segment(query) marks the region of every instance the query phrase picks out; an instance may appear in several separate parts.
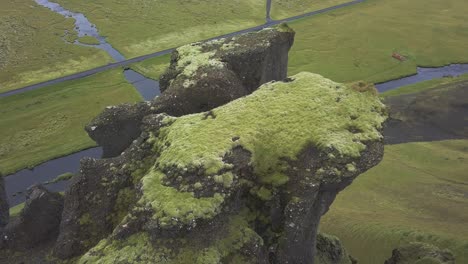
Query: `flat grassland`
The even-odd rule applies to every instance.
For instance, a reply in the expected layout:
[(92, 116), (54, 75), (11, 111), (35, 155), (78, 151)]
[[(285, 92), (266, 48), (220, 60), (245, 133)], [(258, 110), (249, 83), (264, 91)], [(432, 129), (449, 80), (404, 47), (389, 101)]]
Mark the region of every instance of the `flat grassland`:
[[(318, 73), (335, 81), (345, 82), (357, 80), (364, 80), (372, 82), (380, 82), (416, 73), (416, 66), (440, 66), (452, 63), (468, 62), (468, 50), (465, 45), (468, 41), (468, 24), (466, 18), (468, 7), (468, 1), (460, 0), (449, 0), (445, 1), (433, 0), (390, 0), (370, 0), (363, 3), (293, 22), (289, 25), (297, 32), (295, 42), (290, 52), (289, 75), (295, 74), (301, 71), (308, 71)], [(397, 52), (407, 57), (407, 61), (401, 62), (391, 57), (393, 52)]]
[(265, 23), (266, 7), (266, 2), (257, 0), (166, 0), (162, 1), (146, 0), (135, 1), (127, 0), (118, 1), (108, 0), (83, 1), (78, 0), (55, 0), (66, 8), (86, 15), (90, 21), (96, 25), (102, 35), (118, 50), (128, 58), (146, 54), (182, 45), (191, 42), (201, 40)]
[(81, 71), (100, 66), (111, 61), (110, 57), (103, 51), (94, 48), (78, 46), (67, 43), (65, 40), (72, 41), (77, 38), (76, 33), (73, 29), (74, 25), (74, 19), (66, 19), (62, 16), (38, 5), (33, 0), (11, 0), (0, 2), (0, 92), (4, 92)]
[(138, 72), (148, 78), (154, 79), (155, 80), (159, 80), (160, 75), (164, 72), (169, 65), (170, 63), (170, 59), (171, 55), (167, 53), (167, 55), (152, 58), (130, 65), (130, 68)]
[(383, 263), (391, 254), (391, 250), (401, 244), (414, 241), (423, 241), (434, 244), (442, 248), (448, 248), (456, 255), (457, 263), (468, 263), (468, 173), (468, 140), (446, 140), (448, 141), (411, 143), (386, 146), (384, 159), (380, 164), (357, 178), (352, 185), (340, 193), (328, 212), (322, 219), (320, 230), (337, 236), (341, 239), (351, 255), (357, 258), (360, 263), (366, 264)]
[(126, 82), (121, 69), (116, 69), (77, 80), (70, 81), (40, 89), (0, 99), (0, 171), (5, 175), (26, 167), (30, 167), (53, 158), (72, 153), (95, 145), (84, 130), (84, 126), (107, 106), (127, 102), (135, 102), (142, 99), (133, 86)]
[(271, 18), (277, 20), (295, 16), (314, 11), (337, 5), (348, 2), (350, 2), (353, 0), (272, 0), (271, 11)]

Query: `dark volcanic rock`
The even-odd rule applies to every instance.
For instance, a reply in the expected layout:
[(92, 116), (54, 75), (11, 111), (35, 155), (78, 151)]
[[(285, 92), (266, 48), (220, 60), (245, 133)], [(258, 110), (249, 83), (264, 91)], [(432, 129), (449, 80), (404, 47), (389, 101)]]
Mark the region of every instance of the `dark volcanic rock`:
[(302, 73), (291, 77), (287, 82), (268, 82), (250, 95), (207, 112), (179, 117), (172, 117), (165, 114), (152, 114), (143, 118), (142, 133), (123, 154), (116, 158), (82, 161), (81, 176), (76, 177), (66, 195), (62, 222), (54, 253), (57, 257), (68, 258), (88, 252), (80, 258), (79, 263), (303, 263), (313, 263), (316, 256), (331, 263), (347, 263), (346, 255), (337, 241), (327, 237), (317, 246), (317, 230), (321, 216), (325, 214), (338, 193), (351, 183), (358, 175), (377, 164), (383, 156), (382, 124), (385, 119), (385, 107), (371, 89), (356, 90), (310, 73)]
[(268, 28), (255, 33), (251, 33), (224, 39), (192, 44), (181, 47), (173, 52), (170, 67), (161, 77), (160, 84), (162, 94), (151, 102), (132, 105), (123, 105), (109, 108), (87, 125), (86, 130), (91, 138), (104, 148), (103, 157), (113, 157), (119, 155), (141, 132), (139, 125), (143, 117), (151, 113), (164, 113), (175, 116), (201, 112), (209, 110), (251, 93), (262, 84), (274, 80), (283, 80), (287, 75), (288, 52), (294, 42), (294, 33), (287, 25), (281, 25), (276, 28)]
[(14, 218), (6, 227), (2, 236), (4, 247), (12, 249), (27, 249), (35, 247), (52, 240), (57, 236), (63, 207), (63, 197), (59, 194), (50, 192), (42, 186), (38, 185), (30, 188), (27, 193), (25, 205), (18, 217)]
[(354, 264), (358, 262), (350, 256), (349, 256), (346, 250), (339, 239), (337, 237), (321, 233), (317, 233), (317, 243), (316, 247), (317, 249), (317, 253), (315, 257), (315, 264)]
[(453, 255), (450, 251), (446, 250), (441, 250), (435, 246), (419, 242), (415, 242), (395, 249), (392, 251), (392, 255), (389, 259), (385, 261), (385, 264), (455, 264), (455, 259)]
[(97, 142), (103, 149), (103, 157), (110, 157), (120, 155), (121, 152), (127, 148), (136, 137), (141, 133), (140, 126), (143, 117), (151, 113), (151, 103), (147, 102), (141, 102), (143, 103), (131, 104), (125, 104), (107, 107), (102, 113), (89, 124), (85, 128), (91, 138)]
[(3, 176), (0, 172), (0, 230), (5, 226), (6, 226), (9, 220), (9, 207), (6, 194)]
[(385, 128), (384, 132), (387, 144), (395, 144), (418, 141), (428, 141), (452, 139), (464, 139), (468, 138), (468, 119), (465, 117), (468, 116), (468, 80), (447, 84), (443, 84), (436, 88), (421, 92), (389, 97), (385, 99), (385, 103), (389, 106), (390, 112), (390, 117)]

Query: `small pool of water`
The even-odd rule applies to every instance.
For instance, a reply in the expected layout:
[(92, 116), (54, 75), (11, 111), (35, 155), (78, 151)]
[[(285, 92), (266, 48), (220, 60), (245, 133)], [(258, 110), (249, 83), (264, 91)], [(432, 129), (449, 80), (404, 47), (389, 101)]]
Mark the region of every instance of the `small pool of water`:
[(455, 77), (463, 74), (468, 73), (468, 64), (452, 64), (447, 66), (435, 68), (429, 68), (417, 67), (417, 74), (399, 79), (394, 80), (382, 83), (376, 84), (376, 88), (377, 88), (379, 92), (383, 92), (401, 87), (407, 85), (413, 84), (424, 81), (450, 76)]
[(159, 82), (149, 78), (147, 78), (134, 70), (128, 69), (123, 72), (127, 81), (135, 87), (142, 96), (144, 100), (148, 101), (154, 99), (155, 97), (160, 95), (160, 89)]
[[(25, 201), (25, 190), (35, 184), (44, 183), (48, 181), (51, 181), (61, 174), (68, 172), (77, 173), (79, 170), (81, 158), (86, 157), (100, 158), (102, 154), (102, 150), (100, 147), (96, 147), (78, 152), (70, 155), (48, 161), (37, 166), (30, 170), (28, 169), (24, 169), (15, 173), (5, 177), (5, 186), (10, 208)], [(45, 185), (46, 188), (52, 191), (58, 192), (63, 191), (68, 187), (69, 181), (62, 181), (57, 183)]]

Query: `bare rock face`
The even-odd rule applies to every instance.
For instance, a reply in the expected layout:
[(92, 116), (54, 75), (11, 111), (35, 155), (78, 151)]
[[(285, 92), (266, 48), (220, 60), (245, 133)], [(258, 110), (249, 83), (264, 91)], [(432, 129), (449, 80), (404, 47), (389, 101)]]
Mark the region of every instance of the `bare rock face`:
[(121, 156), (108, 159), (83, 161), (80, 176), (75, 179), (65, 197), (65, 207), (54, 254), (62, 259), (82, 255), (78, 263), (314, 263), (318, 248), (329, 253), (321, 256), (335, 263), (350, 263), (335, 240), (326, 238), (317, 246), (317, 231), (321, 216), (325, 214), (338, 193), (351, 183), (360, 174), (377, 164), (383, 156), (382, 124), (386, 118), (386, 110), (372, 88), (357, 90), (310, 73), (300, 73), (282, 82), (267, 82), (252, 94), (206, 112), (178, 117), (173, 117), (166, 114), (151, 114), (143, 117), (141, 134)]
[(337, 237), (321, 233), (318, 233), (317, 236), (317, 245), (316, 243), (317, 252), (315, 256), (315, 264), (355, 264), (358, 262), (349, 255), (339, 239)]
[(6, 226), (9, 220), (9, 207), (7, 199), (7, 197), (5, 189), (3, 175), (0, 174), (0, 230), (5, 226)]
[(21, 250), (33, 248), (40, 245), (45, 242), (53, 240), (57, 235), (63, 207), (63, 198), (60, 194), (50, 192), (41, 185), (37, 185), (30, 188), (27, 193), (25, 205), (18, 217), (14, 218), (5, 228), (2, 238), (3, 246), (9, 249)]
[(423, 243), (418, 242), (414, 242), (404, 246), (397, 248), (392, 251), (392, 255), (389, 259), (385, 261), (385, 264), (450, 264), (455, 264), (455, 259), (453, 255), (450, 251), (446, 250), (441, 250), (435, 246)]
[(150, 113), (164, 113), (174, 116), (178, 116), (207, 111), (241, 97), (251, 93), (262, 84), (274, 80), (283, 80), (287, 75), (288, 52), (294, 42), (294, 32), (285, 24), (278, 27), (265, 29), (255, 33), (251, 33), (229, 38), (191, 44), (179, 48), (173, 52), (170, 67), (161, 77), (160, 84), (162, 94), (150, 102), (133, 105), (122, 105), (108, 108), (85, 127), (90, 137), (103, 147), (103, 157), (115, 157), (127, 148), (141, 133), (140, 125), (142, 118)]

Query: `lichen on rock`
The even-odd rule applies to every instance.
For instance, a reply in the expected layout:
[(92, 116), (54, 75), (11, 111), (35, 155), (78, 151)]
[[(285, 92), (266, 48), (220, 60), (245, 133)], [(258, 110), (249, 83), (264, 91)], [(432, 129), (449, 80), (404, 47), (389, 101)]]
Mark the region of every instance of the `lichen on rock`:
[(389, 259), (385, 261), (385, 264), (455, 264), (455, 259), (452, 253), (448, 250), (442, 250), (437, 247), (433, 245), (419, 242), (415, 242), (405, 245), (401, 246), (397, 248), (392, 251), (392, 255)]
[[(149, 115), (143, 119), (143, 134), (121, 157), (103, 161), (109, 165), (99, 167), (115, 166), (114, 172), (122, 178), (122, 168), (129, 170), (138, 198), (128, 206), (128, 213), (114, 228), (112, 233), (80, 259), (83, 264), (112, 259), (125, 263), (150, 258), (153, 263), (229, 263), (234, 260), (239, 263), (312, 263), (315, 255), (315, 240), (318, 223), (338, 192), (350, 184), (355, 177), (380, 161), (383, 151), (381, 129), (386, 117), (385, 107), (371, 90), (358, 91), (349, 86), (337, 83), (312, 73), (300, 73), (283, 82), (266, 83), (253, 93), (207, 112), (176, 117), (160, 114)], [(132, 152), (140, 153), (141, 145), (152, 161), (139, 170), (133, 164)], [(244, 230), (240, 236), (237, 230)], [(138, 171), (137, 176), (131, 171)]]

